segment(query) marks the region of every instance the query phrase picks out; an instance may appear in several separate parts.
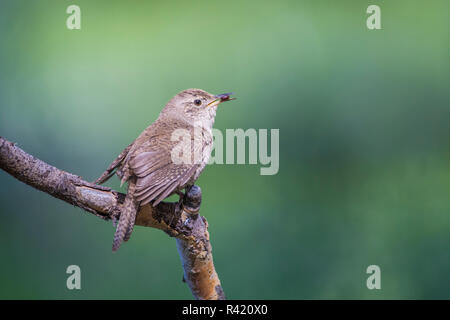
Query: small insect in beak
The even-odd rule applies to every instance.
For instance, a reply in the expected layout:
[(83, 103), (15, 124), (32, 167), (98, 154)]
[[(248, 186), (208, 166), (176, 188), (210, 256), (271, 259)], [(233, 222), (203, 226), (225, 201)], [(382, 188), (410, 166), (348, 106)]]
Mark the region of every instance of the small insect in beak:
[(230, 96), (234, 93), (225, 93), (223, 94), (216, 95), (214, 96), (216, 99), (209, 103), (208, 106), (218, 105), (219, 104), (223, 102), (234, 100), (237, 99)]
[(235, 100), (237, 98), (233, 98), (230, 96), (234, 93), (232, 91), (231, 93), (227, 93), (221, 94), (214, 96), (219, 99), (220, 99), (220, 102), (231, 101), (231, 100)]

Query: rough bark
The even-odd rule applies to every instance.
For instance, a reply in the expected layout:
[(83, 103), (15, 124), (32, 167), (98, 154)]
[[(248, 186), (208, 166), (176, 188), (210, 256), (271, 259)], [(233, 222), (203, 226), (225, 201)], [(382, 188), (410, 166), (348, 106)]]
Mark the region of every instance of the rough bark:
[[(164, 202), (153, 208), (150, 204), (141, 207), (136, 218), (136, 225), (157, 228), (176, 238), (177, 246), (184, 271), (184, 278), (195, 298), (203, 300), (216, 300), (225, 298), (220, 282), (213, 263), (211, 245), (209, 240), (208, 225), (206, 219), (198, 214), (201, 201), (201, 189), (195, 185), (188, 193), (184, 200), (181, 210), (177, 211), (175, 203)], [(19, 180), (35, 188), (71, 204), (79, 207), (105, 220), (119, 217), (125, 195), (105, 187), (93, 184), (84, 180), (80, 177), (56, 168), (32, 156), (4, 138), (0, 137), (0, 168)]]

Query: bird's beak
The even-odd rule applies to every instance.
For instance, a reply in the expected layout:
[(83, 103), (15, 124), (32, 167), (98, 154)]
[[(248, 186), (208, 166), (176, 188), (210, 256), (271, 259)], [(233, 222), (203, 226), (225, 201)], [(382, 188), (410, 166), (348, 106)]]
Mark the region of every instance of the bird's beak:
[(208, 107), (211, 106), (215, 106), (223, 102), (234, 100), (237, 98), (233, 98), (230, 96), (234, 93), (230, 92), (232, 93), (227, 93), (216, 95), (213, 97), (217, 98), (211, 102), (207, 105)]

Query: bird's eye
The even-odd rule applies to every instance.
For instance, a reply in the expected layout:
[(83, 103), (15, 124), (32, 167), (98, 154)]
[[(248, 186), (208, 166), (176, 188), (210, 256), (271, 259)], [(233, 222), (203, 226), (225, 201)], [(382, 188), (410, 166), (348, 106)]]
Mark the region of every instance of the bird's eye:
[(194, 103), (196, 106), (200, 106), (202, 103), (202, 101), (200, 99), (196, 99), (195, 101), (194, 99)]

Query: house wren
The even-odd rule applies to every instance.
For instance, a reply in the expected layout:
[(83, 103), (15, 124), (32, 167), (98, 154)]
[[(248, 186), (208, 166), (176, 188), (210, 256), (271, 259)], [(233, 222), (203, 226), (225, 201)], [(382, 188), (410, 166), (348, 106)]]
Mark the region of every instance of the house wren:
[[(229, 94), (214, 95), (199, 89), (189, 89), (179, 93), (168, 102), (155, 122), (148, 127), (127, 147), (119, 155), (102, 175), (96, 181), (97, 185), (103, 183), (116, 173), (121, 179), (121, 183), (128, 182), (128, 189), (114, 237), (112, 249), (116, 252), (122, 242), (129, 240), (134, 226), (137, 212), (140, 206), (150, 203), (154, 206), (158, 205), (164, 198), (176, 193), (180, 196), (178, 206), (182, 204), (183, 189), (189, 189), (195, 182), (208, 162), (212, 148), (212, 129), (218, 105), (225, 101), (233, 100)], [(179, 141), (180, 132), (189, 135), (188, 140)], [(181, 162), (179, 156), (182, 152), (183, 157)], [(194, 157), (199, 153), (201, 157)]]

